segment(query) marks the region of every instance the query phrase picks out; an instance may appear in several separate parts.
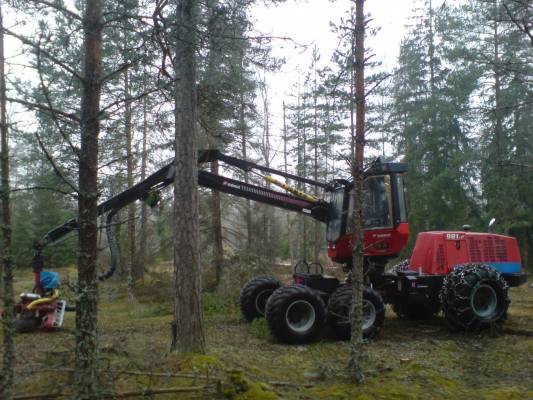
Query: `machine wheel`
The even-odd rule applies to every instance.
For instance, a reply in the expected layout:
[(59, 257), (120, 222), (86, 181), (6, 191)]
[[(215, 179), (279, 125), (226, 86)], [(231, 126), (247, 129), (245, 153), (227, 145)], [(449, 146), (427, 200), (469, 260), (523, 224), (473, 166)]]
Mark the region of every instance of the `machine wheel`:
[(506, 319), (508, 307), (510, 303), (508, 295), (508, 285), (498, 272), (492, 267), (479, 264), (467, 264), (456, 266), (445, 279), (439, 295), (446, 320), (452, 329), (463, 330), (477, 330), (493, 323), (502, 323)]
[[(352, 301), (352, 289), (351, 285), (343, 285), (336, 290), (331, 296), (328, 303), (328, 320), (332, 327), (335, 334), (339, 339), (344, 340), (350, 339), (351, 333), (351, 328), (349, 318), (349, 312)], [(380, 332), (383, 325), (385, 317), (385, 306), (381, 297), (376, 291), (369, 287), (365, 286), (363, 294), (363, 322), (362, 320), (363, 338), (370, 339), (374, 337)]]
[(38, 329), (41, 325), (41, 319), (36, 317), (22, 317), (13, 319), (13, 325), (15, 332), (20, 333), (27, 333), (32, 332)]
[(245, 320), (249, 322), (256, 318), (264, 317), (265, 313), (265, 309), (267, 301), (270, 296), (274, 291), (283, 285), (275, 278), (270, 276), (260, 276), (248, 281), (243, 287), (240, 294), (240, 304), (241, 312)]
[(266, 307), (266, 319), (272, 333), (279, 342), (288, 343), (304, 343), (312, 341), (317, 338), (325, 324), (326, 314), (324, 303), (317, 291), (303, 285), (296, 284), (294, 285), (277, 289), (268, 300)]

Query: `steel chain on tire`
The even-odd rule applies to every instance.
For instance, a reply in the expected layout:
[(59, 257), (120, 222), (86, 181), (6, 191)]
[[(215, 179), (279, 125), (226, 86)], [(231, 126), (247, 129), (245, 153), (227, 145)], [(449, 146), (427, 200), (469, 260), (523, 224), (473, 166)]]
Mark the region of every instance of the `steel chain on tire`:
[[(439, 296), (446, 320), (452, 329), (463, 330), (477, 330), (492, 323), (501, 323), (506, 319), (508, 307), (510, 303), (508, 295), (508, 283), (502, 278), (500, 273), (491, 267), (480, 264), (463, 264), (457, 266), (445, 277)], [(473, 290), (480, 284), (484, 284), (491, 287), (497, 297), (497, 302), (494, 316), (483, 318), (477, 315), (472, 305)]]
[(391, 268), (391, 272), (397, 273), (400, 272), (407, 271), (409, 268), (409, 259), (405, 259), (396, 264)]

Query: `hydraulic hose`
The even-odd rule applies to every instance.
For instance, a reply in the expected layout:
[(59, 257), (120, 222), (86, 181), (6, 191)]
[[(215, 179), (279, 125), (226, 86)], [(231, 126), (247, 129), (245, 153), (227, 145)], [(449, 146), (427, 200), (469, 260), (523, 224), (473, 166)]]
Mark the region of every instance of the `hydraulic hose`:
[(106, 219), (106, 235), (109, 248), (110, 252), (110, 261), (108, 269), (105, 273), (99, 275), (98, 279), (102, 281), (107, 279), (111, 277), (114, 273), (117, 267), (118, 262), (119, 258), (119, 252), (118, 241), (116, 235), (116, 225), (114, 222), (114, 218), (118, 211), (118, 209), (113, 209), (107, 214)]
[(59, 290), (57, 289), (53, 289), (52, 295), (50, 297), (46, 297), (35, 300), (28, 304), (27, 309), (31, 310), (39, 305), (48, 303), (59, 298)]

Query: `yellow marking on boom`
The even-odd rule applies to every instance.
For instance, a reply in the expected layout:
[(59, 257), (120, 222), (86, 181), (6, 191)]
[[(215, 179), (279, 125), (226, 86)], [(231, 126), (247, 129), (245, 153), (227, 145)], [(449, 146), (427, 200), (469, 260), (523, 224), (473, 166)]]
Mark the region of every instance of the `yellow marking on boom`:
[(288, 184), (282, 182), (269, 175), (265, 175), (264, 179), (282, 188), (292, 194), (296, 196), (312, 202), (317, 202), (319, 199), (316, 197), (306, 193), (288, 185)]

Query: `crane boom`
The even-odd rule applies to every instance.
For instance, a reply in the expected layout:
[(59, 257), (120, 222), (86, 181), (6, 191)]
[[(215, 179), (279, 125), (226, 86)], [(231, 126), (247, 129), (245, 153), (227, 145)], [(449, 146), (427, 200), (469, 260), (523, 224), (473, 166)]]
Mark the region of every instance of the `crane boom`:
[[(327, 203), (322, 200), (313, 201), (308, 198), (304, 198), (284, 193), (219, 175), (199, 169), (198, 176), (198, 182), (200, 186), (278, 207), (287, 210), (306, 214), (320, 221), (325, 222), (327, 218)], [(158, 192), (172, 183), (175, 175), (175, 166), (173, 162), (166, 165), (142, 181), (98, 205), (97, 212), (99, 216), (112, 211), (116, 212), (120, 209), (137, 200), (148, 199), (151, 193)], [(217, 150), (200, 150), (197, 161), (202, 164), (217, 160), (245, 171), (256, 169), (270, 173), (274, 173), (296, 181), (319, 187), (326, 188), (326, 184), (280, 171), (251, 162), (223, 154)], [(39, 254), (45, 246), (55, 243), (69, 233), (78, 228), (78, 220), (74, 218), (48, 232), (39, 240), (35, 242), (34, 247)]]

